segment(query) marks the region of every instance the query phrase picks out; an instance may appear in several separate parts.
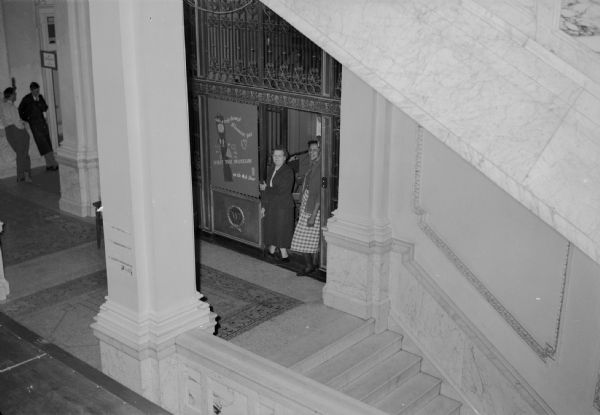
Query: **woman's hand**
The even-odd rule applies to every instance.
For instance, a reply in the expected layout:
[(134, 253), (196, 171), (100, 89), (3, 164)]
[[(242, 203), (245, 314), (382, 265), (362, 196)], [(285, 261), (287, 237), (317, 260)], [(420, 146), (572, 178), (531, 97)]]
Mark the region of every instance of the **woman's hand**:
[(265, 191), (265, 190), (267, 186), (266, 182), (263, 181), (263, 182), (259, 184), (259, 187), (261, 191)]
[(307, 227), (314, 227), (316, 218), (314, 217), (316, 216), (312, 215), (308, 218), (307, 223)]
[(265, 208), (263, 207), (261, 207), (261, 219), (265, 217)]

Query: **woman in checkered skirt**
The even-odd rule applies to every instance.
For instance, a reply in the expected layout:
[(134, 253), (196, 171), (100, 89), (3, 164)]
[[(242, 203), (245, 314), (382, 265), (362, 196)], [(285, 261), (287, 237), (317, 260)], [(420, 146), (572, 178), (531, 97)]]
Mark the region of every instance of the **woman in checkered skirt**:
[(302, 254), (305, 264), (303, 270), (297, 273), (298, 276), (307, 275), (316, 268), (314, 264), (316, 254), (319, 250), (320, 232), (320, 201), (321, 167), (320, 150), (318, 141), (309, 141), (309, 149), (310, 165), (304, 177), (301, 194), (302, 198), (299, 217), (292, 240), (291, 246), (291, 250)]

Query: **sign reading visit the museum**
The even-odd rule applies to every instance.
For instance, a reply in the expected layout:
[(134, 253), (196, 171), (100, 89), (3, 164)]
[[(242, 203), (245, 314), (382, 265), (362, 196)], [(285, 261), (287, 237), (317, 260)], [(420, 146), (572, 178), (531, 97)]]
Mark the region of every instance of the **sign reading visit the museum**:
[(212, 185), (236, 192), (255, 197), (259, 197), (258, 166), (258, 122), (256, 106), (216, 99), (208, 98), (208, 127), (210, 149), (211, 181)]

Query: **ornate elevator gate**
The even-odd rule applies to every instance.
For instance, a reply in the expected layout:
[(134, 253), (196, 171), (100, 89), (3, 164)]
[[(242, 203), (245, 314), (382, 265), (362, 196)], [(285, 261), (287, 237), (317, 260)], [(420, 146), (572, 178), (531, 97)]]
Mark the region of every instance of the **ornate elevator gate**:
[[(291, 154), (306, 152), (308, 140), (315, 139), (321, 142), (323, 165), (321, 224), (325, 224), (337, 202), (337, 187), (341, 82), (341, 65), (272, 11), (256, 0), (184, 0), (185, 30), (190, 109), (190, 124), (193, 174), (196, 208), (196, 226), (206, 231), (219, 234), (258, 247), (262, 246), (258, 184), (265, 176), (271, 150), (275, 145), (284, 145)], [(325, 267), (325, 243), (321, 238), (321, 265)]]

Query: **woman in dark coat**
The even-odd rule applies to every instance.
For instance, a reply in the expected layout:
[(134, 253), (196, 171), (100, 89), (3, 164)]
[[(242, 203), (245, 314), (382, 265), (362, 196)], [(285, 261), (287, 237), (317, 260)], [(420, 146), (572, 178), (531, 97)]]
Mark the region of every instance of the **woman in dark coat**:
[(287, 157), (287, 153), (285, 149), (278, 147), (272, 151), (273, 166), (269, 168), (267, 175), (266, 181), (260, 184), (262, 204), (263, 226), (264, 242), (270, 255), (274, 256), (278, 247), (283, 262), (289, 262), (288, 250), (290, 247), (294, 226), (294, 204), (292, 193), (294, 182), (294, 172), (285, 162)]

